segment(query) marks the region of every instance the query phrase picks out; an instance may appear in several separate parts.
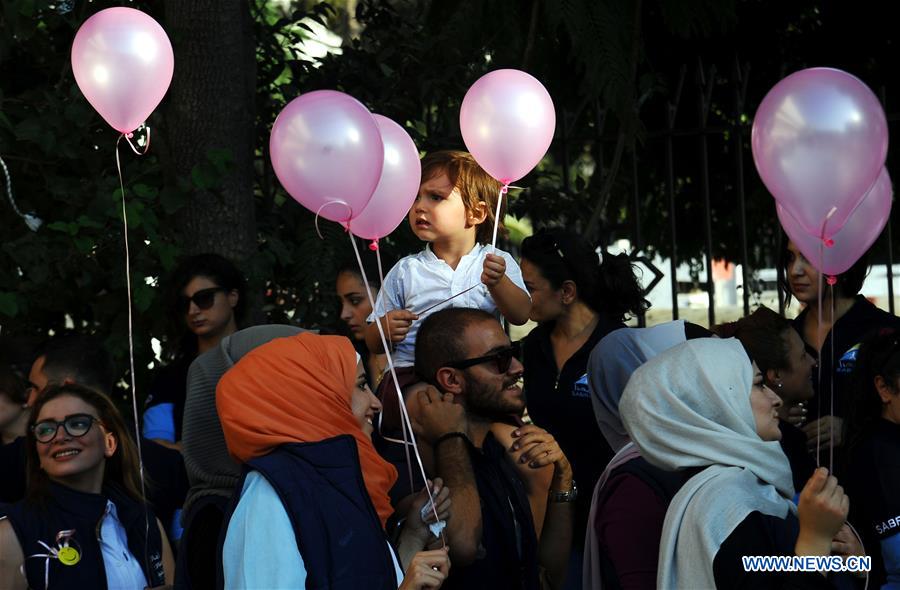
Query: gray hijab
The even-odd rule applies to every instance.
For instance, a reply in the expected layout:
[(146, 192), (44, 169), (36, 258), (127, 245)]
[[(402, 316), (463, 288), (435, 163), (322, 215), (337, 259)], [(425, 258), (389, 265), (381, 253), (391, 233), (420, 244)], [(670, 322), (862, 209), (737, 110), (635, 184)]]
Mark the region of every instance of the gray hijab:
[(647, 328), (621, 328), (610, 333), (600, 340), (591, 353), (588, 365), (588, 376), (594, 412), (599, 428), (614, 452), (619, 452), (630, 440), (620, 418), (619, 403), (629, 379), (637, 368), (659, 353), (686, 341), (684, 321), (678, 320)]
[(662, 353), (639, 368), (631, 378), (619, 405), (623, 423), (646, 460), (664, 469), (675, 470), (693, 467), (707, 467), (684, 485), (669, 505), (661, 538), (657, 584), (658, 588), (714, 588), (713, 561), (722, 543), (751, 512), (783, 518), (796, 509), (791, 499), (794, 493), (790, 466), (777, 441), (763, 441), (758, 435), (749, 399), (753, 380), (752, 366), (741, 344), (735, 339), (700, 339), (689, 341)]

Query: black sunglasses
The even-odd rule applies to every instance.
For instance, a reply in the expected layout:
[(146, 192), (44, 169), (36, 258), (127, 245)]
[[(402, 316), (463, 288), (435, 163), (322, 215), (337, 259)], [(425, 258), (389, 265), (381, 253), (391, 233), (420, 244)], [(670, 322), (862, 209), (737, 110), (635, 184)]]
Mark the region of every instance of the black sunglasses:
[(521, 342), (517, 341), (506, 347), (484, 356), (447, 363), (443, 365), (450, 368), (465, 369), (480, 364), (493, 362), (498, 373), (502, 374), (508, 371), (513, 358), (520, 359), (521, 346)]
[(100, 420), (88, 414), (74, 414), (65, 417), (62, 421), (46, 420), (34, 424), (31, 429), (38, 442), (45, 443), (50, 443), (55, 439), (60, 426), (64, 427), (69, 436), (76, 438), (86, 435), (90, 430), (94, 422), (100, 422)]
[(228, 289), (221, 287), (212, 287), (199, 290), (189, 297), (181, 295), (178, 299), (178, 307), (182, 313), (187, 313), (190, 307), (192, 301), (200, 310), (208, 310), (213, 306), (216, 293), (222, 291), (228, 291)]

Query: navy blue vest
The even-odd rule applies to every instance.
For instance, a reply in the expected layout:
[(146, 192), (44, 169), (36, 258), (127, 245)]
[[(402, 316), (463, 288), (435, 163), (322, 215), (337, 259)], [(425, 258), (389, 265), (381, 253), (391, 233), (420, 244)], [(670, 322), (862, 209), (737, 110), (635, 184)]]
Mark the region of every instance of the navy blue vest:
[(145, 544), (145, 506), (133, 500), (115, 486), (105, 487), (102, 494), (90, 494), (77, 491), (59, 484), (50, 483), (46, 502), (40, 503), (24, 500), (10, 506), (5, 511), (21, 545), (25, 559), (25, 572), (29, 587), (35, 590), (45, 590), (45, 558), (27, 558), (31, 555), (49, 553), (39, 540), (55, 549), (57, 532), (75, 529), (72, 546), (78, 548), (80, 559), (75, 565), (65, 565), (56, 559), (49, 559), (49, 587), (55, 589), (107, 589), (107, 583), (101, 548), (97, 537), (101, 520), (104, 515), (108, 498), (115, 504), (118, 517), (127, 532), (129, 551), (140, 563), (151, 588), (165, 583), (162, 559), (162, 542), (154, 513), (149, 508), (149, 543)]
[[(267, 455), (251, 460), (245, 465), (244, 474), (236, 490), (242, 490), (247, 473), (255, 470), (262, 474), (278, 493), (293, 526), (297, 545), (307, 573), (306, 588), (320, 590), (396, 589), (398, 585), (386, 535), (365, 486), (361, 471), (356, 440), (351, 435), (342, 435), (319, 442), (283, 444)], [(237, 493), (226, 516), (229, 521), (237, 504)]]

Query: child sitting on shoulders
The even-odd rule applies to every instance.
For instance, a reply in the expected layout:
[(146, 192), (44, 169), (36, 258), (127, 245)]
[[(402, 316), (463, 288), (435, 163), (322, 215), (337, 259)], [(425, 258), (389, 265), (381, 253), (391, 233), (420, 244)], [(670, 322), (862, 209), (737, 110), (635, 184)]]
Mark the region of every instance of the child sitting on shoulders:
[[(419, 324), (426, 315), (445, 307), (469, 307), (482, 309), (504, 318), (516, 325), (522, 325), (528, 320), (531, 304), (519, 266), (509, 253), (497, 249), (492, 252), (490, 244), (497, 201), (501, 184), (486, 173), (469, 153), (460, 151), (439, 151), (427, 155), (422, 162), (422, 180), (417, 197), (408, 214), (409, 223), (416, 236), (427, 243), (423, 251), (403, 258), (388, 272), (366, 329), (366, 343), (371, 351), (381, 353), (383, 348), (374, 320), (376, 316), (381, 320), (386, 335), (395, 346), (393, 357), (395, 367), (411, 367), (414, 363), (415, 337)], [(473, 289), (441, 305), (439, 303), (476, 285)]]

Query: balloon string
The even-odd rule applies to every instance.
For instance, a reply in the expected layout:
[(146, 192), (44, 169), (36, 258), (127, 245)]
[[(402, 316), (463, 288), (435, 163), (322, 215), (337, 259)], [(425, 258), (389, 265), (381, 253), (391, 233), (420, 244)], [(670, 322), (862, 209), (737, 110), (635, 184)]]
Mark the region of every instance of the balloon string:
[[(122, 139), (126, 138), (127, 144), (132, 145), (125, 134), (121, 134), (117, 140), (115, 148), (116, 163), (120, 188), (122, 207), (123, 231), (125, 254), (128, 322), (128, 334), (131, 392), (135, 437), (139, 461), (139, 471), (142, 498), (146, 499), (146, 486), (141, 444), (141, 438), (137, 402), (136, 380), (134, 354), (132, 295), (129, 242), (128, 237), (128, 225), (123, 178), (119, 150), (119, 145)], [(145, 501), (144, 505), (145, 525), (145, 546), (149, 546), (149, 518), (148, 507)]]
[[(436, 523), (440, 521), (431, 488), (427, 483), (428, 479), (422, 461), (402, 394), (391, 354), (387, 345), (387, 341), (381, 321), (376, 315), (376, 324), (381, 342), (387, 356), (388, 366), (393, 382), (400, 412), (404, 427), (409, 429), (411, 441), (403, 446), (408, 449), (411, 445), (425, 485), (426, 491)], [(355, 237), (350, 233), (350, 239), (362, 276), (368, 298), (374, 310), (376, 309), (370, 285), (367, 279)], [(446, 547), (446, 540), (442, 530), (440, 536), (443, 546)], [(407, 462), (411, 472), (411, 461)], [(410, 478), (412, 484), (412, 476), (410, 472)]]
[(492, 254), (496, 249), (496, 245), (500, 220), (501, 209), (504, 195), (506, 195), (509, 188), (509, 184), (506, 180), (502, 180), (502, 185), (499, 190), (492, 235), (491, 250)]
[(12, 185), (11, 176), (4, 160), (0, 156), (0, 166), (5, 176), (5, 184), (7, 197), (15, 213), (22, 218), (30, 230), (36, 232), (44, 222), (32, 213), (24, 213), (19, 209), (14, 197)]
[[(821, 419), (823, 398), (821, 390), (822, 382), (822, 359), (823, 348), (821, 344), (823, 333), (823, 275), (820, 271), (818, 276), (817, 311), (818, 315), (816, 348), (818, 353), (817, 374), (817, 379), (818, 389), (817, 393), (816, 448), (816, 464), (821, 466), (820, 457)], [(824, 256), (823, 249), (823, 245), (821, 242), (819, 246), (820, 258), (820, 269), (823, 265)]]
[[(350, 209), (351, 215), (352, 218), (352, 209), (344, 201), (338, 200), (332, 200), (323, 204), (316, 210), (315, 214), (315, 218), (314, 222), (316, 231), (319, 237), (324, 240), (324, 237), (320, 230), (319, 223), (319, 218), (322, 210), (326, 207), (333, 204), (342, 204), (346, 206)], [(349, 222), (344, 225), (345, 229), (349, 231)]]
[[(410, 489), (414, 491), (415, 483), (412, 470), (412, 463), (409, 449), (410, 443), (409, 439), (412, 435), (412, 432), (408, 432), (405, 425), (401, 419), (401, 430), (402, 442), (384, 436), (385, 440), (392, 442), (399, 442), (403, 444), (404, 452), (406, 457), (407, 473), (410, 483)], [(351, 233), (350, 238), (356, 252), (360, 270), (363, 278), (363, 282), (366, 287), (366, 292), (372, 309), (376, 310), (376, 305), (373, 297), (370, 288), (360, 256), (357, 250), (356, 240)], [(402, 397), (399, 394), (399, 385), (396, 379), (396, 375), (392, 372), (391, 374), (398, 392), (398, 403), (401, 408), (405, 407)], [(388, 347), (388, 343), (383, 338), (382, 343), (388, 359), (392, 359), (392, 349)], [(379, 415), (379, 432), (382, 432), (383, 417), (384, 413), (382, 411)], [(379, 259), (379, 272), (381, 272), (380, 265), (380, 256)], [(376, 322), (380, 325), (380, 321), (376, 318)]]
[(131, 138), (133, 137), (133, 133), (127, 133), (123, 134), (124, 137), (134, 153), (139, 156), (145, 155), (148, 151), (150, 146), (150, 141), (151, 131), (149, 126), (145, 126), (146, 134), (146, 144), (142, 150), (138, 150), (138, 148), (132, 143)]
[(831, 428), (829, 446), (829, 472), (833, 474), (834, 444), (835, 429), (834, 406), (834, 369), (833, 365), (835, 361), (834, 352), (835, 329), (836, 325), (834, 318), (834, 289), (832, 279), (837, 279), (834, 277), (828, 277), (829, 293), (831, 299), (830, 303), (831, 313), (830, 355), (832, 365), (832, 369), (829, 375), (830, 383), (830, 413), (831, 417), (830, 424)]

